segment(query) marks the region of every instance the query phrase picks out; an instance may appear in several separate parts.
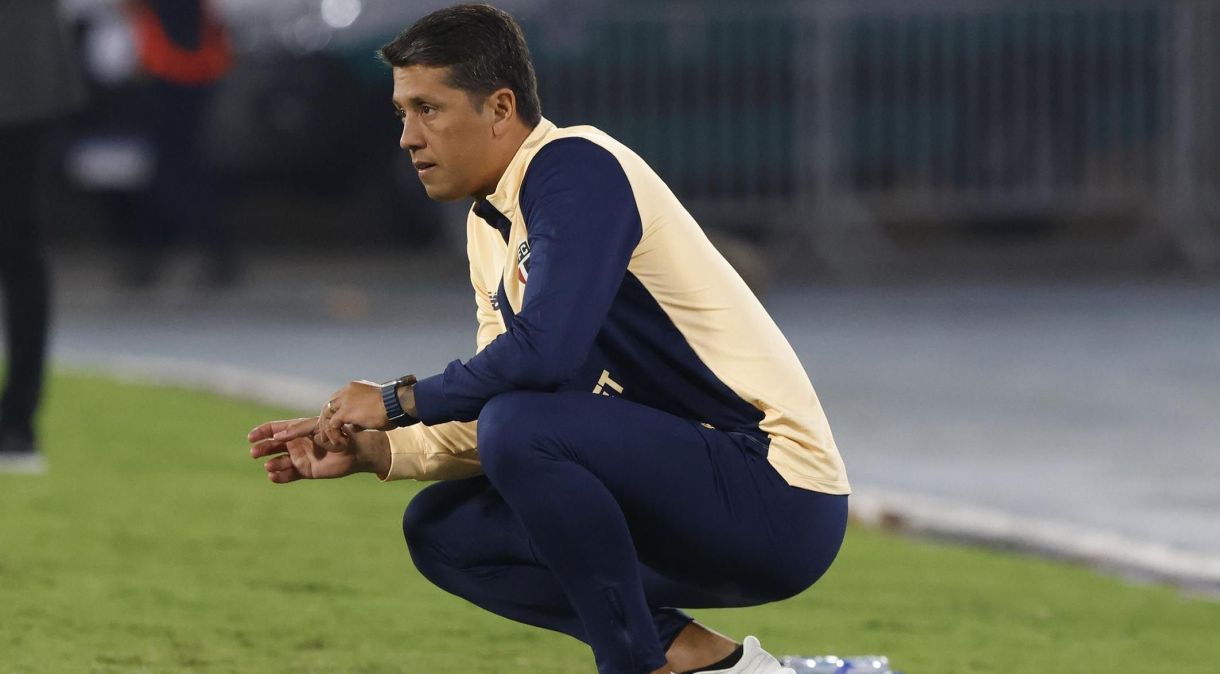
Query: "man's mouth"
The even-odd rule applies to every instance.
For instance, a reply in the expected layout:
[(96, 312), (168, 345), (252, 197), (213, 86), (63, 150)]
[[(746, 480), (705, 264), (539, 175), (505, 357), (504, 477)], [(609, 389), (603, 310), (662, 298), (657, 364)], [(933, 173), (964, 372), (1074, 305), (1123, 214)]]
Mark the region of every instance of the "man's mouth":
[(414, 165), (417, 170), (421, 174), (436, 166), (436, 163), (426, 162), (421, 161), (419, 162), (415, 162)]

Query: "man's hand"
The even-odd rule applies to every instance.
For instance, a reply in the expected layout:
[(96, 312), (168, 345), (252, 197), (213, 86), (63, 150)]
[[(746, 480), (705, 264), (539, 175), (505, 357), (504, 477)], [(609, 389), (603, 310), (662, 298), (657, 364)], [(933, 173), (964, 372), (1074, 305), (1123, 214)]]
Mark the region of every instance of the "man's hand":
[(352, 382), (335, 392), (327, 403), (323, 405), (319, 418), (319, 431), (337, 446), (345, 443), (348, 437), (344, 432), (345, 427), (351, 427), (355, 430), (388, 430), (393, 427), (390, 423), (381, 397), (380, 384), (363, 380)]
[(331, 443), (325, 434), (315, 434), (320, 423), (317, 417), (291, 420), (274, 421), (263, 424), (250, 431), (248, 438), (252, 458), (272, 457), (264, 465), (270, 480), (276, 483), (287, 483), (302, 479), (325, 479), (342, 477), (359, 472), (374, 472), (384, 475), (389, 469), (388, 441), (382, 433), (358, 433), (354, 440), (339, 429), (344, 440), (342, 444)]

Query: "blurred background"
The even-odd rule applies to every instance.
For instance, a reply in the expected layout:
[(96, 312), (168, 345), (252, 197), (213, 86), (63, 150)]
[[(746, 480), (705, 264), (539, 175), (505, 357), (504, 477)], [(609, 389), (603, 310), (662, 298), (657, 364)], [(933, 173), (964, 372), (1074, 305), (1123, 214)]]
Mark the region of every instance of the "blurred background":
[[(502, 0), (524, 26), (537, 67), (545, 116), (560, 125), (594, 124), (638, 151), (674, 189), (763, 299), (793, 343), (822, 398), (863, 503), (868, 494), (910, 493), (1106, 532), (1189, 556), (1220, 587), (1220, 70), (1220, 2), (1208, 0), (924, 0), (784, 1)], [(86, 103), (57, 125), (35, 169), (56, 290), (52, 357), (59, 365), (110, 368), (313, 407), (347, 379), (430, 373), (473, 349), (473, 309), (465, 279), (464, 206), (429, 202), (398, 142), (389, 75), (373, 50), (442, 2), (391, 0), (217, 0), (209, 19), (178, 26), (173, 3), (64, 0), (61, 10), (87, 90)]]
[[(1208, 1), (1022, 1), (692, 2), (509, 0), (501, 4), (522, 20), (536, 61), (546, 115), (558, 124), (593, 123), (637, 149), (666, 179), (707, 227), (760, 247), (776, 272), (876, 279), (902, 271), (1100, 271), (1213, 272), (1220, 258), (1218, 97), (1220, 8)], [(215, 178), (218, 204), (210, 225), (244, 246), (285, 245), (284, 219), (292, 219), (291, 239), (327, 245), (359, 239), (381, 246), (462, 248), (461, 215), (429, 204), (395, 145), (396, 121), (389, 113), (387, 75), (372, 51), (438, 3), (379, 0), (219, 0), (213, 3), (233, 45), (233, 67), (217, 74), (198, 106), (200, 159)], [(109, 0), (68, 0), (63, 7), (74, 28), (92, 93), (89, 108), (68, 125), (58, 156), (53, 240), (64, 245), (115, 244), (128, 228), (121, 202), (149, 185), (157, 142), (147, 108), (149, 80), (122, 4)]]

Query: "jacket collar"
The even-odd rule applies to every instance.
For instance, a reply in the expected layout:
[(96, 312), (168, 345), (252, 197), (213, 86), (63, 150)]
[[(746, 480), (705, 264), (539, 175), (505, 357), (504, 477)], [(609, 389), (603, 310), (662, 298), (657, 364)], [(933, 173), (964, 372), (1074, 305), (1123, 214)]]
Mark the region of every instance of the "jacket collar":
[(479, 200), (474, 203), (473, 212), (476, 216), (483, 220), (486, 224), (499, 231), (503, 238), (507, 241), (511, 227), (511, 221), (498, 211), (495, 207), (485, 200)]

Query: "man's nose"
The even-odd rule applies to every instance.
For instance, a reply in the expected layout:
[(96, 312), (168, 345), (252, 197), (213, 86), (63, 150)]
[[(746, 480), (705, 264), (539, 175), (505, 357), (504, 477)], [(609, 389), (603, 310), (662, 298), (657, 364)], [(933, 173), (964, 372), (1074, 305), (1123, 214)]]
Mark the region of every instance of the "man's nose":
[(421, 149), (424, 145), (422, 135), (419, 133), (417, 125), (412, 122), (410, 114), (403, 117), (402, 126), (402, 132), (400, 136), (400, 146), (403, 150), (414, 151)]

